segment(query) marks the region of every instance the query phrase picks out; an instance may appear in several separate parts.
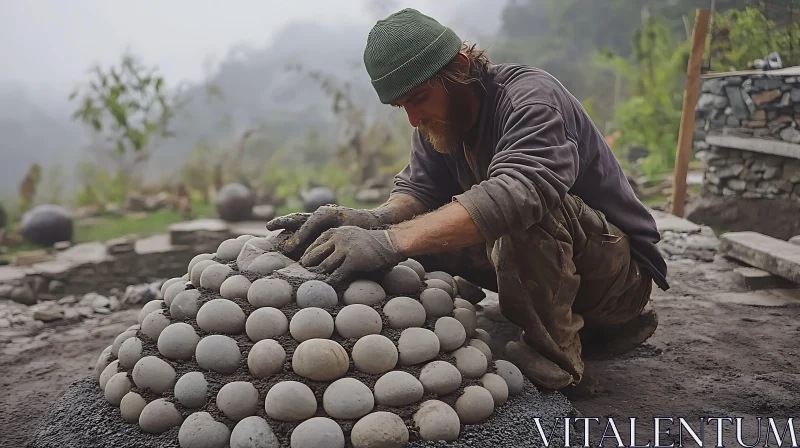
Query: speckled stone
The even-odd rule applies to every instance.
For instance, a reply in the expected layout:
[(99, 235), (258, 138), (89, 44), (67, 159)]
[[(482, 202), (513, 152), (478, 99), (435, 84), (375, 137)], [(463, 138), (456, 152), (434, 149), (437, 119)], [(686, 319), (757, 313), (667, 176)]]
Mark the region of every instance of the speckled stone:
[(383, 279), (381, 283), (387, 294), (393, 295), (412, 294), (418, 292), (422, 286), (422, 282), (417, 274), (413, 269), (406, 266), (398, 265), (393, 268)]
[(456, 308), (453, 312), (453, 317), (454, 317), (461, 322), (465, 329), (467, 337), (472, 337), (477, 327), (477, 318), (476, 313), (464, 308)]
[(144, 432), (155, 434), (160, 434), (174, 427), (181, 425), (183, 419), (179, 411), (175, 408), (174, 404), (163, 398), (160, 398), (148, 403), (142, 411), (139, 418), (139, 425)]
[(300, 309), (292, 318), (289, 324), (289, 331), (293, 338), (299, 342), (303, 342), (310, 339), (327, 339), (331, 337), (333, 333), (335, 324), (333, 317), (325, 309), (314, 307)]
[(316, 381), (332, 381), (343, 377), (349, 368), (349, 357), (345, 349), (335, 341), (324, 339), (312, 339), (300, 343), (293, 353), (292, 362), (292, 367), (295, 373), (306, 378)]
[(141, 332), (147, 336), (152, 340), (157, 342), (159, 336), (164, 329), (171, 324), (170, 319), (165, 316), (165, 310), (159, 309), (148, 314), (145, 318), (141, 325)]
[(282, 372), (285, 363), (286, 353), (284, 348), (274, 340), (268, 339), (257, 341), (250, 350), (248, 357), (248, 368), (251, 374), (258, 378), (265, 378), (271, 375)]
[(223, 298), (230, 300), (237, 298), (246, 299), (251, 283), (244, 275), (236, 275), (227, 278), (222, 284), (220, 288), (220, 293)]
[(455, 406), (456, 411), (462, 424), (478, 424), (490, 417), (494, 410), (494, 400), (490, 392), (485, 388), (478, 386), (469, 386), (464, 389), (463, 393), (457, 400)]
[(466, 340), (466, 332), (462, 324), (453, 317), (446, 316), (438, 318), (434, 327), (434, 332), (439, 339), (440, 343), (440, 349), (445, 352), (451, 352), (461, 347)]
[(144, 304), (138, 315), (137, 320), (138, 324), (142, 323), (144, 319), (149, 313), (162, 308), (162, 306), (165, 302), (162, 300), (154, 300), (148, 302)]
[(353, 363), (358, 371), (370, 374), (381, 374), (392, 370), (396, 365), (399, 357), (397, 349), (392, 341), (388, 338), (382, 335), (368, 335), (359, 339), (353, 347), (352, 352)]
[(216, 252), (216, 256), (220, 259), (226, 261), (232, 261), (236, 259), (246, 243), (246, 241), (234, 238), (225, 240), (221, 243)]
[(375, 384), (374, 389), (375, 400), (378, 404), (393, 407), (403, 407), (414, 403), (422, 399), (424, 392), (423, 386), (419, 380), (409, 373), (401, 371), (391, 371), (380, 377)]
[(190, 273), (190, 281), (193, 285), (198, 286), (200, 285), (201, 277), (202, 273), (207, 267), (218, 264), (220, 264), (215, 261), (211, 260), (202, 260), (195, 264), (192, 269)]
[(137, 423), (140, 415), (147, 403), (145, 399), (135, 392), (128, 392), (122, 399), (120, 403), (120, 412), (124, 421), (128, 423)]
[(227, 448), (230, 436), (230, 431), (225, 424), (217, 421), (207, 412), (197, 412), (188, 416), (182, 424), (178, 433), (178, 440), (181, 448)]
[(412, 327), (419, 327), (423, 325), (426, 319), (426, 312), (424, 307), (420, 302), (408, 297), (395, 297), (387, 302), (382, 309), (383, 313), (389, 320), (389, 327), (395, 329), (400, 329)]
[(462, 376), (458, 369), (453, 365), (444, 361), (432, 361), (425, 366), (421, 371), (419, 379), (424, 388), (426, 393), (433, 393), (439, 396), (443, 396), (455, 391), (461, 386)]
[(128, 369), (132, 368), (142, 357), (142, 349), (143, 345), (141, 340), (133, 336), (125, 341), (120, 348), (118, 355), (119, 362), (122, 367)]
[(460, 431), (460, 420), (458, 415), (455, 410), (445, 403), (437, 400), (429, 400), (422, 403), (413, 417), (415, 424), (418, 428), (420, 436), (423, 440), (430, 441), (453, 441), (458, 438)]
[(492, 362), (492, 353), (490, 347), (484, 342), (479, 339), (471, 339), (468, 344), (473, 347), (477, 348), (483, 353), (487, 360), (487, 364)]
[(205, 253), (203, 254), (199, 254), (192, 258), (188, 266), (187, 273), (191, 277), (191, 272), (195, 265), (201, 261), (205, 261), (212, 260), (216, 255), (212, 253)]
[(494, 364), (496, 374), (502, 377), (506, 381), (510, 396), (515, 396), (522, 392), (524, 388), (524, 379), (523, 375), (517, 366), (505, 360), (496, 360)]
[(443, 271), (434, 271), (426, 274), (426, 279), (430, 280), (431, 279), (437, 279), (446, 281), (451, 287), (454, 294), (456, 293), (457, 289), (457, 285), (454, 277), (447, 273)]
[(506, 403), (509, 397), (509, 392), (508, 387), (504, 379), (497, 374), (487, 373), (481, 379), (482, 386), (490, 392), (494, 400), (495, 407), (500, 406)]
[(160, 291), (161, 293), (162, 298), (163, 297), (168, 287), (177, 282), (182, 280), (182, 278), (180, 277), (176, 277), (168, 279), (161, 285)]
[(138, 388), (142, 389), (147, 388), (151, 389), (155, 394), (161, 394), (171, 389), (175, 383), (176, 373), (172, 366), (160, 358), (153, 356), (146, 356), (137, 362), (132, 371), (132, 377)]
[(131, 384), (126, 372), (121, 372), (112, 376), (107, 383), (104, 390), (104, 397), (109, 403), (115, 406), (119, 406), (123, 397), (131, 391)]
[(126, 331), (117, 336), (114, 341), (112, 345), (111, 353), (116, 357), (118, 357), (118, 353), (121, 346), (127, 339), (137, 336), (137, 332), (133, 330), (126, 330)]
[(260, 403), (258, 391), (250, 382), (242, 381), (236, 381), (225, 384), (219, 391), (216, 398), (216, 404), (219, 409), (224, 415), (235, 422), (255, 414)]
[(451, 314), (454, 308), (453, 299), (446, 291), (436, 288), (430, 288), (423, 291), (420, 295), (420, 301), (425, 309), (428, 317), (431, 318), (446, 316)]
[(323, 417), (315, 417), (303, 422), (294, 429), (291, 434), (291, 448), (344, 448), (345, 444), (345, 438), (341, 427), (333, 420)]
[(181, 292), (186, 290), (186, 281), (179, 281), (181, 282), (176, 282), (169, 286), (166, 290), (163, 296), (163, 300), (168, 308), (170, 306), (174, 298)]
[(429, 279), (425, 281), (426, 289), (438, 289), (442, 290), (447, 293), (450, 298), (453, 299), (453, 290), (452, 286), (447, 283), (446, 281), (438, 279)]
[(197, 325), (204, 331), (209, 333), (238, 334), (243, 332), (245, 328), (246, 317), (245, 314), (237, 304), (229, 300), (223, 299), (214, 299), (205, 303), (199, 310), (197, 314)]
[(346, 306), (338, 312), (335, 322), (335, 327), (338, 334), (345, 339), (352, 338), (358, 338), (372, 334), (380, 334), (382, 327), (382, 318), (376, 310), (369, 306), (361, 304), (354, 304)]
[(97, 361), (94, 369), (94, 373), (95, 379), (99, 381), (100, 376), (105, 368), (112, 362), (111, 353), (112, 346), (110, 344), (102, 351)]
[(351, 433), (351, 442), (354, 448), (402, 448), (408, 443), (409, 437), (408, 429), (403, 421), (398, 415), (388, 412), (374, 412), (360, 419), (353, 427)]
[(376, 282), (369, 280), (356, 280), (350, 284), (343, 294), (343, 301), (346, 305), (361, 304), (370, 306), (378, 304), (385, 300), (386, 294), (382, 286)]
[(356, 379), (350, 378), (343, 378), (334, 382), (327, 387), (323, 395), (323, 407), (326, 413), (332, 418), (346, 420), (355, 420), (371, 412), (374, 406), (375, 400), (371, 390), (365, 385)]
[(455, 308), (462, 308), (467, 309), (473, 312), (477, 312), (473, 304), (461, 298), (457, 298), (454, 300), (454, 304)]
[(98, 382), (101, 388), (101, 390), (105, 390), (106, 385), (110, 378), (120, 372), (119, 360), (114, 360), (104, 369), (99, 378)]
[(209, 289), (215, 292), (219, 292), (223, 283), (233, 271), (229, 266), (221, 264), (217, 264), (208, 267), (203, 270), (200, 279), (200, 287)]
[(488, 332), (482, 329), (479, 328), (475, 330), (474, 334), (475, 338), (480, 340), (484, 342), (485, 344), (489, 345), (491, 342), (491, 337)]
[(241, 353), (235, 340), (227, 336), (219, 335), (209, 335), (200, 340), (197, 345), (195, 355), (197, 363), (201, 368), (214, 371), (225, 374), (233, 373), (237, 370), (241, 359)]
[(185, 407), (191, 409), (196, 409), (205, 405), (207, 400), (208, 383), (202, 372), (188, 372), (179, 378), (175, 385), (174, 392), (175, 397), (178, 402)]
[(471, 346), (467, 346), (459, 349), (452, 353), (456, 361), (456, 366), (461, 373), (463, 377), (473, 379), (480, 378), (486, 371), (488, 364), (486, 357), (479, 349)]
[(315, 307), (322, 308), (333, 308), (338, 302), (338, 297), (333, 287), (319, 280), (310, 280), (303, 283), (298, 289), (296, 294), (297, 298), (297, 305), (301, 308)]
[(252, 272), (260, 276), (270, 275), (276, 271), (284, 268), (291, 264), (292, 260), (277, 252), (268, 252), (257, 257), (247, 266), (247, 271)]
[(279, 308), (292, 302), (292, 297), (293, 291), (292, 287), (286, 280), (280, 279), (258, 279), (252, 283), (248, 291), (247, 298), (248, 302), (253, 306), (257, 308), (264, 307), (270, 307)]
[(176, 320), (191, 319), (195, 319), (199, 308), (198, 301), (201, 295), (200, 291), (196, 289), (191, 289), (179, 293), (174, 299), (169, 309), (171, 317)]
[(180, 322), (171, 324), (161, 332), (157, 345), (159, 352), (164, 356), (170, 359), (177, 360), (189, 360), (194, 355), (196, 347), (201, 338), (195, 332), (192, 326), (185, 323)]
[(421, 263), (414, 259), (410, 258), (400, 263), (399, 264), (410, 268), (416, 272), (419, 277), (421, 281), (425, 280), (425, 270)]
[(279, 442), (272, 429), (266, 420), (257, 416), (251, 416), (240, 421), (234, 428), (231, 434), (230, 441), (230, 448), (280, 448)]
[(398, 341), (399, 364), (403, 366), (408, 366), (417, 364), (428, 361), (436, 357), (440, 350), (440, 345), (438, 337), (432, 331), (422, 328), (409, 328), (403, 330)]
[(265, 401), (265, 410), (268, 415), (275, 420), (292, 422), (305, 420), (313, 416), (317, 410), (317, 402), (313, 392), (309, 387), (302, 383), (295, 381), (284, 381), (274, 385), (267, 393)]
[(254, 310), (247, 319), (245, 327), (246, 333), (253, 342), (257, 342), (261, 340), (276, 338), (285, 335), (289, 330), (289, 320), (279, 309), (270, 307), (265, 307)]

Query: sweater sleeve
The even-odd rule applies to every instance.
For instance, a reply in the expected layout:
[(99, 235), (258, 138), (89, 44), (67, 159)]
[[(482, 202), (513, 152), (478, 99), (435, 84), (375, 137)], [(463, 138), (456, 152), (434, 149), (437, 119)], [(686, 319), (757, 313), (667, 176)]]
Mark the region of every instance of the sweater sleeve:
[(454, 195), (463, 191), (455, 178), (447, 166), (446, 155), (436, 152), (420, 134), (418, 130), (414, 130), (412, 137), (411, 153), (409, 163), (394, 179), (394, 187), (391, 194), (407, 194), (418, 200), (429, 210), (433, 210), (451, 201)]
[(579, 165), (576, 141), (568, 134), (561, 112), (548, 105), (536, 103), (520, 106), (511, 112), (502, 130), (502, 134), (489, 167), (487, 179), (454, 198), (465, 207), (486, 240), (491, 242), (514, 229), (527, 228), (538, 223), (548, 213), (559, 205), (576, 180)]

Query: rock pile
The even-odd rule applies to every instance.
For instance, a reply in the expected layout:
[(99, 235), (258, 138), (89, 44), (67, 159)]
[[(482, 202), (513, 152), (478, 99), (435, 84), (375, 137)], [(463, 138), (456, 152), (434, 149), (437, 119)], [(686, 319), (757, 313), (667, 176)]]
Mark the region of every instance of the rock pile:
[(193, 258), (184, 277), (167, 280), (162, 286), (163, 300), (149, 301), (141, 310), (137, 323), (118, 336), (99, 356), (94, 374), (108, 403), (119, 408), (120, 418), (154, 437), (175, 437), (182, 448), (244, 448), (403, 447), (415, 441), (457, 441), (464, 425), (480, 424), (524, 388), (524, 377), (512, 363), (495, 359), (489, 347), (489, 334), (477, 328), (476, 308), (459, 297), (457, 282), (445, 272), (426, 273), (418, 262), (407, 260), (380, 279), (361, 279), (346, 285), (333, 285), (276, 251), (277, 237), (260, 238), (247, 235), (224, 241), (213, 254), (201, 254)]

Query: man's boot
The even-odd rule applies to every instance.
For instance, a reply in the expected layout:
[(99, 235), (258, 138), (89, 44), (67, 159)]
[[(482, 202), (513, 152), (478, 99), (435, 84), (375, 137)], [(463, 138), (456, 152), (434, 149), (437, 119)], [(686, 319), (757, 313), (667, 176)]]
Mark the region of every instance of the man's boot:
[(517, 366), (526, 377), (536, 386), (553, 390), (559, 390), (571, 384), (573, 380), (571, 375), (556, 364), (538, 353), (535, 349), (521, 341), (512, 341), (507, 343), (505, 350), (505, 355), (508, 360)]
[(623, 324), (608, 327), (594, 328), (586, 327), (580, 333), (583, 350), (582, 355), (585, 360), (600, 360), (613, 358), (629, 352), (640, 346), (653, 335), (658, 325), (658, 317), (652, 306), (648, 304), (644, 311), (633, 319)]

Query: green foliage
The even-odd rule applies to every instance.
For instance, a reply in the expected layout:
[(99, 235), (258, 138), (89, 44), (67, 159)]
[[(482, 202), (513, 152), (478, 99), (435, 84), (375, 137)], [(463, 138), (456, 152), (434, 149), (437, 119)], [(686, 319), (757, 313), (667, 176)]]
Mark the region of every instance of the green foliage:
[(749, 7), (742, 10), (730, 10), (724, 13), (715, 15), (711, 41), (709, 47), (712, 71), (730, 71), (747, 69), (750, 62), (756, 59), (762, 59), (772, 52), (776, 52), (781, 56), (784, 67), (800, 65), (800, 22), (791, 23), (782, 27), (777, 25), (773, 20), (769, 20), (756, 8)]
[(78, 175), (81, 180), (81, 185), (73, 200), (76, 206), (84, 206), (95, 205), (102, 206), (110, 203), (123, 204), (127, 196), (127, 180), (124, 174), (119, 172), (110, 173), (92, 162), (84, 161), (79, 164), (78, 169)]
[(31, 167), (22, 181), (19, 188), (18, 206), (19, 208), (18, 213), (22, 215), (33, 207), (39, 184), (41, 180), (41, 174), (42, 170), (40, 164), (36, 163), (31, 166)]

